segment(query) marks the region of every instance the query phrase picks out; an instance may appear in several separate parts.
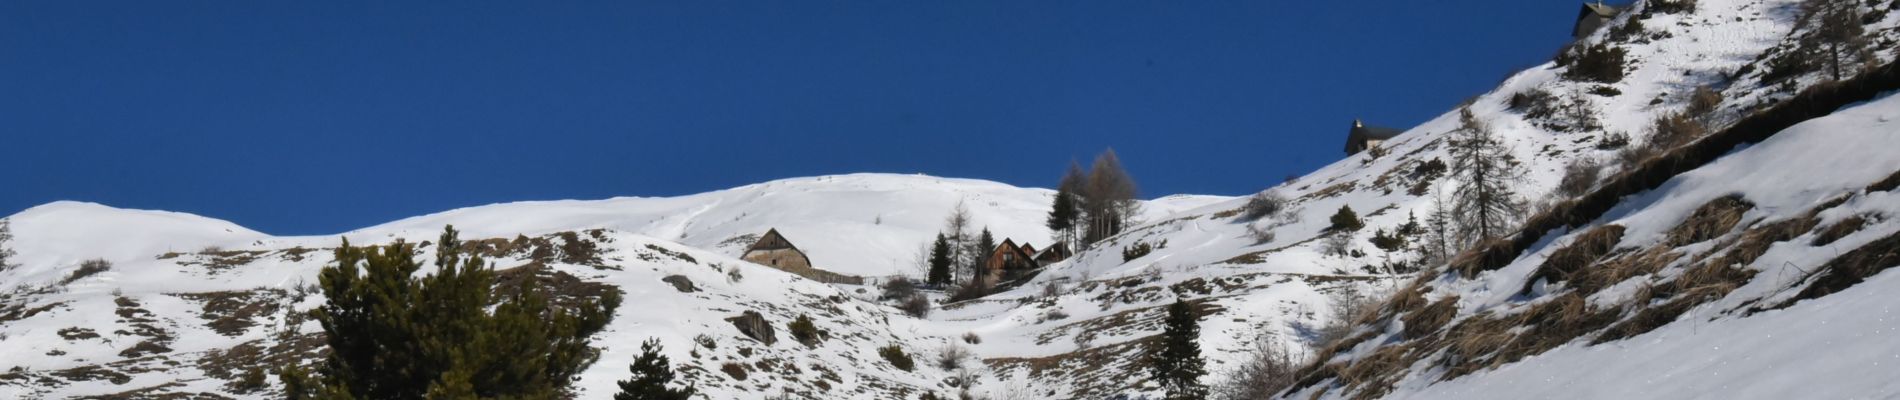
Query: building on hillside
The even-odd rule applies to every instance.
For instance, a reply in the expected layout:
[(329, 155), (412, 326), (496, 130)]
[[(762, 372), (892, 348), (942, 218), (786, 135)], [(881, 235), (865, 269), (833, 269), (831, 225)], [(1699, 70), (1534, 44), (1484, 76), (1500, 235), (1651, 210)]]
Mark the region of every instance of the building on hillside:
[(1031, 254), (1024, 252), (1022, 247), (1017, 245), (1010, 239), (1006, 239), (990, 253), (985, 266), (985, 278), (988, 283), (993, 284), (1018, 277), (1023, 273), (1034, 269), (1038, 266)]
[(1058, 242), (1032, 256), (1039, 267), (1046, 266), (1065, 260), (1072, 255), (1064, 243)]
[(1033, 260), (1033, 255), (1037, 254), (1038, 250), (1033, 246), (1028, 243), (1024, 243), (1019, 247), (1022, 253), (1031, 255)]
[(1361, 120), (1355, 119), (1349, 133), (1345, 149), (1346, 153), (1350, 156), (1379, 146), (1384, 142), (1398, 135), (1404, 131), (1395, 129), (1363, 125)]
[(770, 266), (786, 270), (802, 269), (811, 268), (811, 263), (807, 255), (790, 242), (779, 232), (775, 228), (769, 230), (756, 242), (747, 248), (741, 259), (762, 265)]
[(825, 283), (848, 284), (863, 284), (862, 277), (842, 274), (815, 268), (805, 253), (794, 245), (775, 229), (770, 229), (746, 250), (741, 257), (742, 260), (771, 267)]
[(1623, 8), (1607, 5), (1598, 0), (1594, 3), (1585, 2), (1579, 12), (1573, 27), (1573, 39), (1580, 39), (1589, 35), (1621, 13)]

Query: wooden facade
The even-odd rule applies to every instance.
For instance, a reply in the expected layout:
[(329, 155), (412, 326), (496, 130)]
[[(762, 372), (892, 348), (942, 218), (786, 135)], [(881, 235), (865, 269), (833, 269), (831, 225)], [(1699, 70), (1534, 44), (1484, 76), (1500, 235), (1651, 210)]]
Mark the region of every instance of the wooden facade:
[(992, 284), (1015, 277), (1024, 272), (1032, 270), (1038, 267), (1032, 255), (1023, 251), (1023, 247), (1019, 246), (1009, 239), (1005, 239), (1003, 243), (999, 245), (990, 253), (985, 266), (985, 279)]
[(1039, 252), (1034, 254), (1033, 258), (1039, 267), (1046, 266), (1065, 260), (1073, 255), (1065, 244), (1058, 242)]

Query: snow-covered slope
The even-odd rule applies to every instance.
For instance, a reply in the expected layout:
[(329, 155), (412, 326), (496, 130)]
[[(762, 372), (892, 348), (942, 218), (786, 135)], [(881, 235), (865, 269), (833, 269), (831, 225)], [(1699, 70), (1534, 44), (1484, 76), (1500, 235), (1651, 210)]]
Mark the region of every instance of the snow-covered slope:
[[(984, 362), (968, 370), (976, 393), (996, 397), (1065, 399), (1157, 394), (1143, 367), (1143, 346), (1158, 334), (1162, 307), (1180, 298), (1195, 301), (1203, 312), (1201, 344), (1216, 382), (1263, 339), (1298, 349), (1321, 346), (1315, 327), (1342, 322), (1331, 310), (1341, 293), (1397, 293), (1413, 307), (1444, 302), (1456, 318), (1429, 332), (1441, 340), (1470, 339), (1455, 351), (1403, 336), (1409, 310), (1358, 329), (1350, 346), (1309, 349), (1328, 363), (1290, 396), (1436, 398), (1699, 397), (1708, 392), (1735, 396), (1851, 398), (1893, 396), (1893, 325), (1880, 294), (1896, 281), (1889, 272), (1831, 294), (1802, 296), (1820, 266), (1896, 232), (1893, 193), (1863, 188), (1896, 170), (1896, 106), (1890, 97), (1800, 126), (1627, 200), (1591, 226), (1622, 226), (1613, 260), (1654, 269), (1574, 297), (1576, 285), (1531, 275), (1589, 229), (1553, 233), (1508, 266), (1469, 278), (1449, 276), (1442, 265), (1427, 265), (1416, 247), (1384, 251), (1367, 240), (1439, 209), (1436, 195), (1456, 185), (1430, 166), (1447, 160), (1447, 138), (1461, 123), (1454, 109), (1383, 144), (1384, 152), (1357, 154), (1287, 183), (1259, 185), (1285, 201), (1280, 213), (1252, 221), (1241, 216), (1246, 199), (1174, 195), (1145, 203), (1142, 223), (995, 295), (940, 306), (925, 319), (909, 318), (858, 287), (827, 286), (733, 259), (754, 236), (774, 227), (808, 253), (817, 267), (857, 276), (916, 275), (917, 253), (959, 201), (999, 237), (1041, 245), (1050, 241), (1042, 222), (1053, 192), (981, 181), (905, 175), (867, 174), (790, 179), (689, 196), (497, 204), (411, 218), (341, 234), (359, 243), (430, 240), (448, 223), (464, 230), (463, 237), (506, 243), (521, 235), (536, 248), (579, 241), (597, 246), (601, 260), (534, 259), (533, 253), (509, 252), (498, 267), (541, 263), (581, 281), (615, 286), (630, 296), (611, 326), (594, 340), (604, 354), (575, 387), (586, 398), (607, 392), (641, 339), (658, 336), (688, 377), (717, 398), (761, 398), (782, 392), (812, 398), (883, 398), (956, 390), (945, 382), (966, 372), (929, 368), (895, 371), (871, 349), (894, 343), (923, 356), (950, 345), (966, 347)], [(320, 295), (297, 290), (327, 261), (336, 237), (273, 237), (220, 221), (179, 214), (123, 210), (82, 203), (54, 203), (12, 216), (22, 268), (0, 273), (0, 346), (10, 357), (1, 361), (0, 396), (47, 397), (105, 394), (158, 386), (154, 393), (208, 393), (251, 399), (271, 395), (234, 388), (230, 369), (308, 355), (314, 324), (285, 328), (286, 311), (314, 307)], [(1569, 166), (1588, 159), (1607, 163), (1606, 174), (1629, 170), (1625, 150), (1646, 143), (1655, 118), (1687, 108), (1694, 87), (1712, 86), (1726, 97), (1706, 119), (1727, 124), (1787, 98), (1787, 90), (1759, 87), (1762, 54), (1790, 42), (1796, 0), (1700, 0), (1696, 10), (1673, 13), (1631, 12), (1582, 43), (1622, 47), (1631, 63), (1618, 83), (1582, 82), (1564, 77), (1567, 67), (1545, 64), (1520, 72), (1468, 103), (1470, 112), (1503, 139), (1526, 176), (1514, 188), (1540, 210)], [(1513, 344), (1507, 357), (1475, 350), (1498, 336), (1451, 335), (1452, 330), (1507, 326), (1516, 334), (1550, 328), (1521, 322), (1581, 304), (1587, 312), (1567, 313), (1599, 329), (1572, 341)], [(725, 318), (753, 309), (778, 325), (806, 313), (841, 339), (810, 348), (784, 343), (766, 346), (741, 337)], [(1560, 132), (1512, 105), (1514, 97), (1535, 91), (1579, 98), (1604, 129)], [(1730, 195), (1748, 205), (1734, 227), (1706, 240), (1663, 246), (1688, 216), (1736, 209)], [(1691, 267), (1746, 243), (1761, 250), (1746, 261), (1754, 279), (1739, 283), (1724, 271)], [(1366, 229), (1340, 235), (1328, 233), (1329, 217), (1344, 206), (1356, 210)], [(62, 283), (85, 259), (112, 261), (112, 270)], [(686, 275), (704, 291), (680, 294), (659, 279)], [(1792, 383), (1826, 378), (1843, 385), (1794, 394)], [(1893, 37), (1900, 13), (1889, 13), (1869, 30)], [(1706, 295), (1720, 287), (1724, 296), (1706, 303), (1678, 300), (1683, 289)], [(1809, 74), (1775, 86), (1796, 91), (1818, 81)], [(1712, 276), (1729, 286), (1671, 286)], [(722, 371), (729, 362), (754, 373), (743, 381)], [(1646, 29), (1618, 35), (1610, 31), (1639, 18)], [(1604, 310), (1651, 316), (1643, 324), (1610, 327), (1638, 317)], [(1600, 345), (1587, 344), (1609, 330), (1624, 332)], [(258, 304), (240, 313), (211, 305)], [(1832, 330), (1802, 329), (1816, 323), (1847, 328)], [(1820, 353), (1843, 361), (1797, 358)], [(1655, 304), (1628, 302), (1641, 293)]]
[[(1369, 329), (1362, 345), (1341, 349), (1336, 366), (1368, 366), (1370, 379), (1334, 376), (1288, 395), (1296, 399), (1319, 393), (1340, 398), (1388, 390), (1393, 398), (1498, 399), (1551, 398), (1680, 399), (1886, 398), (1900, 395), (1900, 321), (1895, 317), (1900, 299), (1887, 294), (1900, 289), (1900, 276), (1888, 268), (1900, 266), (1900, 195), (1892, 187), (1900, 177), (1900, 154), (1890, 150), (1900, 143), (1900, 98), (1890, 96), (1797, 126), (1674, 179), (1651, 192), (1628, 199), (1587, 228), (1553, 238), (1503, 268), (1469, 279), (1431, 273), (1421, 280), (1413, 306), (1444, 301), (1456, 315), (1422, 337), (1405, 334), (1408, 324), (1422, 324), (1427, 307), (1406, 307)], [(1614, 250), (1567, 279), (1546, 273), (1593, 241), (1594, 232), (1621, 232), (1605, 245)], [(1457, 347), (1462, 340), (1499, 340), (1486, 349)], [(1587, 275), (1634, 268), (1627, 276), (1598, 280)], [(1511, 334), (1490, 329), (1521, 329)]]
[[(474, 207), (406, 219), (347, 233), (353, 237), (409, 237), (432, 235), (447, 223), (468, 228), (471, 235), (506, 236), (581, 229), (604, 228), (637, 233), (736, 256), (768, 229), (777, 228), (810, 257), (817, 268), (860, 276), (916, 274), (920, 247), (942, 228), (944, 220), (960, 202), (970, 210), (974, 227), (987, 227), (998, 237), (1040, 245), (1051, 242), (1042, 222), (1054, 194), (1052, 190), (1021, 188), (989, 181), (889, 174), (854, 174), (781, 180), (720, 191), (669, 198), (619, 198), (595, 201), (523, 202)], [(1169, 196), (1147, 203), (1145, 218), (1157, 218), (1176, 210), (1228, 198), (1213, 196)]]

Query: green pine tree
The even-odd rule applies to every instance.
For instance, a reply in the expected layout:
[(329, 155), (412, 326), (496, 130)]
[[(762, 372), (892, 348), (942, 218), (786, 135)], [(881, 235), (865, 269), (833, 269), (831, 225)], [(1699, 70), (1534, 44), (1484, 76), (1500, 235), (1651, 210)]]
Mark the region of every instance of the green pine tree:
[(977, 240), (974, 244), (973, 251), (974, 256), (970, 267), (973, 281), (983, 279), (987, 276), (987, 267), (990, 257), (995, 250), (997, 245), (991, 232), (986, 227), (981, 230)]
[(1178, 300), (1168, 307), (1162, 340), (1152, 352), (1152, 377), (1163, 386), (1168, 400), (1201, 400), (1207, 397), (1209, 390), (1198, 381), (1206, 373), (1198, 344), (1198, 318), (1189, 302)]
[(438, 242), (435, 273), (418, 279), (413, 275), (420, 268), (414, 257), (414, 246), (400, 241), (384, 247), (357, 248), (345, 243), (335, 251), (337, 265), (323, 268), (318, 279), (328, 301), (312, 313), (324, 327), (331, 352), (312, 378), (299, 369), (286, 369), (282, 374), (288, 398), (352, 398), (377, 399), (470, 398), (550, 399), (561, 396), (561, 390), (593, 356), (586, 339), (606, 324), (619, 300), (618, 293), (603, 294), (599, 299), (584, 300), (567, 307), (551, 305), (535, 283), (531, 270), (521, 284), (497, 296), (494, 272), (482, 258), (465, 255), (454, 229), (448, 226)]
[(1058, 191), (1053, 201), (1052, 208), (1046, 221), (1046, 226), (1058, 237), (1057, 242), (1067, 242), (1071, 241), (1067, 236), (1074, 228), (1080, 216), (1080, 210), (1074, 198), (1074, 194), (1070, 192), (1068, 186), (1062, 186)]
[(627, 380), (617, 382), (621, 391), (613, 396), (615, 400), (687, 400), (698, 392), (692, 384), (676, 390), (666, 386), (675, 379), (675, 374), (670, 367), (668, 358), (660, 353), (660, 347), (657, 339), (650, 339), (642, 344), (641, 353), (630, 366), (632, 377)]
[(1331, 225), (1329, 229), (1335, 231), (1356, 231), (1363, 228), (1363, 224), (1352, 209), (1348, 206), (1342, 206), (1330, 219)]
[(928, 260), (929, 268), (927, 280), (929, 284), (939, 286), (948, 284), (950, 280), (950, 270), (953, 263), (950, 245), (946, 236), (939, 232), (932, 246)]

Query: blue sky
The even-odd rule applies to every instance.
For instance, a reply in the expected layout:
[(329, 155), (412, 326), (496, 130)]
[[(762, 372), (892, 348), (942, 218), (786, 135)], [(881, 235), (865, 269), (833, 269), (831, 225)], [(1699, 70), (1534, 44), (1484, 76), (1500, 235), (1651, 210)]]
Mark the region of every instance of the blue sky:
[(1544, 61), (1566, 40), (1574, 1), (931, 1), (711, 1), (524, 2), (0, 1), (0, 152), (0, 216), (53, 200), (93, 201), (119, 207), (176, 210), (225, 219), (273, 234), (325, 234), (450, 208), (518, 200), (681, 195), (788, 177), (857, 172), (927, 173), (1049, 188), (1072, 158), (1084, 162), (1106, 147), (1116, 148), (1147, 197), (1179, 193), (1246, 194), (1337, 160), (1350, 119), (1408, 128), (1492, 87), (1509, 73)]

